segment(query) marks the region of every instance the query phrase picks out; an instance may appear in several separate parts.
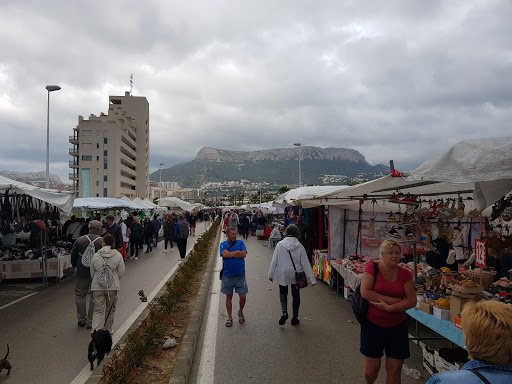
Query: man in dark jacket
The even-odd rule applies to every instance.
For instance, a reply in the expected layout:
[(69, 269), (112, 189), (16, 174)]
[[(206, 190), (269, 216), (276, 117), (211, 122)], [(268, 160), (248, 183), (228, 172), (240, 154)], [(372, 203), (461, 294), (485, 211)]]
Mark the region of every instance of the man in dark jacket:
[(71, 262), (73, 267), (76, 268), (75, 291), (75, 299), (78, 322), (78, 326), (82, 327), (87, 326), (87, 329), (91, 329), (92, 323), (92, 319), (94, 308), (93, 302), (90, 297), (88, 311), (87, 308), (87, 296), (90, 291), (90, 287), (92, 279), (90, 275), (90, 269), (82, 264), (82, 256), (91, 241), (94, 242), (95, 251), (97, 251), (103, 246), (103, 242), (100, 233), (102, 226), (101, 222), (93, 220), (88, 223), (89, 232), (88, 235), (80, 236), (73, 245), (71, 252)]
[(114, 237), (115, 241), (115, 247), (121, 254), (121, 250), (123, 245), (122, 232), (121, 227), (117, 224), (115, 222), (115, 218), (111, 215), (110, 215), (106, 217), (106, 233), (109, 233)]
[(151, 222), (153, 227), (154, 245), (152, 245), (156, 248), (159, 241), (159, 232), (161, 228), (162, 224), (159, 218), (159, 214), (155, 214), (153, 219)]
[(172, 219), (171, 213), (167, 213), (164, 218), (163, 228), (164, 236), (164, 253), (167, 252), (167, 248), (168, 242), (170, 245), (171, 250), (173, 247), (173, 240), (175, 228), (175, 224), (176, 224)]
[(177, 244), (181, 259), (184, 259), (186, 255), (187, 240), (189, 233), (189, 223), (185, 220), (184, 216), (180, 214), (178, 222), (176, 224), (175, 230), (175, 234), (176, 244)]

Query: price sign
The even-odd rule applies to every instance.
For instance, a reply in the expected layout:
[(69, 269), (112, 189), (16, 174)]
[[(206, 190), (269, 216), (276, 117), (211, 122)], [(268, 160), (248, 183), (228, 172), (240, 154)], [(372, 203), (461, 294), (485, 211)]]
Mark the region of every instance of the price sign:
[(475, 250), (474, 248), (475, 256), (475, 266), (482, 268), (486, 268), (486, 252), (487, 254), (486, 245), (486, 241), (476, 240), (475, 241)]

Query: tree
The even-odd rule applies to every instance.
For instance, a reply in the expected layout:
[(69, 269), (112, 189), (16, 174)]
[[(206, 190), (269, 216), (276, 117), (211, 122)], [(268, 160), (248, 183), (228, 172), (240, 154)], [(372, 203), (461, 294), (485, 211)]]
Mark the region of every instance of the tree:
[(282, 194), (288, 192), (290, 189), (288, 185), (285, 185), (281, 186), (278, 190), (278, 194)]

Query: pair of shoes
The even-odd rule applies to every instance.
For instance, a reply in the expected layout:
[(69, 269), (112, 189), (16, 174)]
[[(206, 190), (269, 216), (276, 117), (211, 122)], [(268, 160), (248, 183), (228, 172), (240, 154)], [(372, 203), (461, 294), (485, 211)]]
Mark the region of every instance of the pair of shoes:
[(298, 326), (300, 322), (298, 318), (294, 317), (291, 320), (291, 325), (296, 326), (297, 324)]
[(279, 325), (284, 325), (286, 322), (288, 318), (288, 314), (287, 313), (283, 313), (283, 314), (279, 320)]
[(85, 327), (86, 325), (86, 323), (84, 322), (78, 321), (77, 325), (80, 327)]
[(225, 326), (228, 327), (232, 327), (233, 323), (233, 320), (231, 319), (227, 319), (225, 323)]

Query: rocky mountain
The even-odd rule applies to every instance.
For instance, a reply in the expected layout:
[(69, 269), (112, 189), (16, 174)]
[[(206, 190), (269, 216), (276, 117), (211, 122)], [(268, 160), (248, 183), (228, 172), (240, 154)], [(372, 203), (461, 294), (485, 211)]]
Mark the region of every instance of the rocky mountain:
[[(233, 151), (204, 147), (198, 152), (194, 160), (162, 170), (162, 181), (176, 181), (183, 187), (197, 188), (208, 182), (224, 182), (244, 180), (256, 183), (267, 182), (273, 185), (296, 185), (298, 181), (298, 158), (300, 152), (302, 184), (320, 185), (325, 184), (341, 184), (377, 178), (389, 172), (389, 168), (381, 164), (374, 166), (368, 163), (363, 155), (356, 150), (344, 148), (322, 148), (310, 146), (305, 146), (298, 148), (283, 148), (254, 151)], [(149, 176), (152, 181), (158, 181), (160, 173), (156, 171)]]

